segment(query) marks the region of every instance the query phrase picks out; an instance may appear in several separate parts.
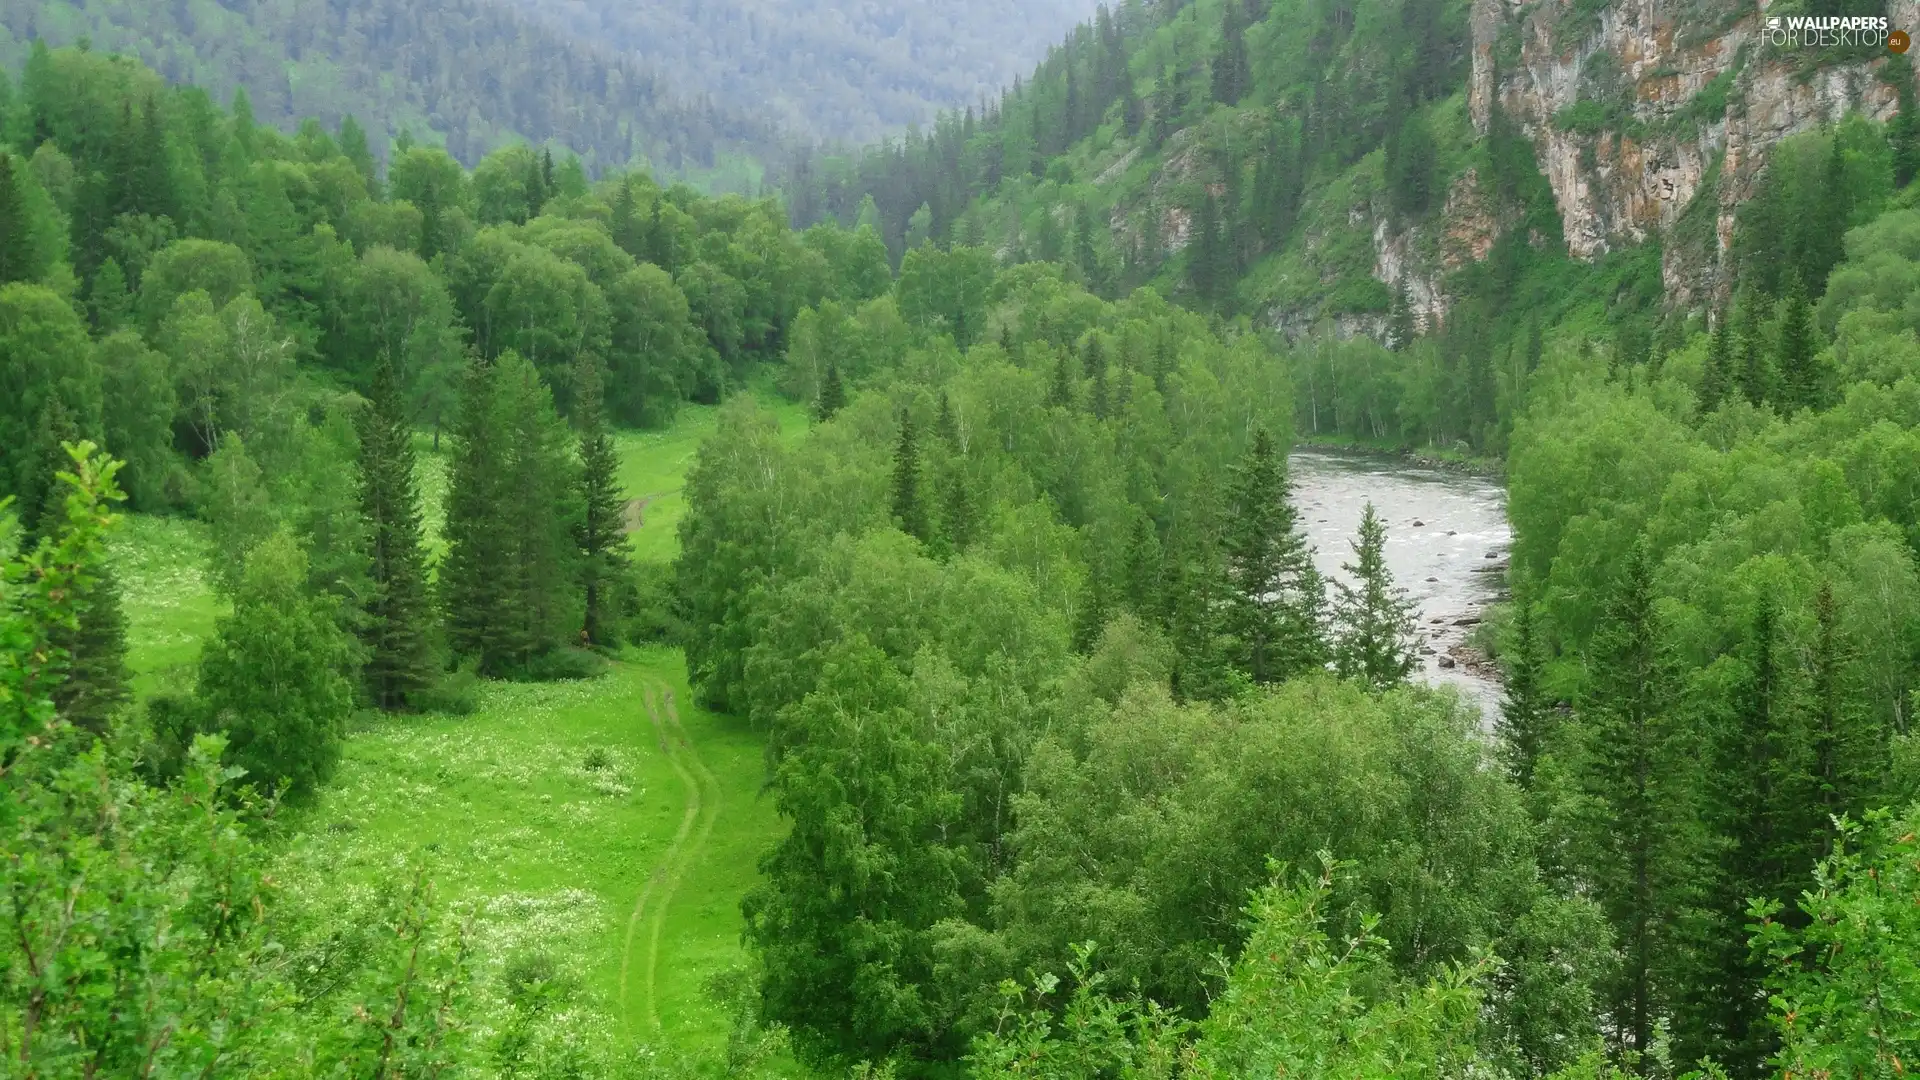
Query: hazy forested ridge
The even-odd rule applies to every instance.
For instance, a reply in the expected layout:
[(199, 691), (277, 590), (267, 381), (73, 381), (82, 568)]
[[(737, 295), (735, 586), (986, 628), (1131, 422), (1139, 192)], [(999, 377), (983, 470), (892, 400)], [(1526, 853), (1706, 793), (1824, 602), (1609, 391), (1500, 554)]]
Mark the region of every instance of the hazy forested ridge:
[(842, 0), (678, 0), (646, 4), (513, 0), (521, 8), (535, 13), (579, 38), (627, 51), (686, 91), (706, 94), (743, 113), (769, 118), (797, 135), (828, 142), (865, 143), (932, 119), (937, 111), (987, 99), (1029, 69), (1045, 49), (1097, 6), (1087, 0), (991, 0), (975, 3), (895, 2), (883, 4)]
[(174, 84), (193, 84), (224, 102), (240, 87), (249, 91), (259, 121), (289, 130), (306, 117), (332, 125), (351, 114), (367, 127), (375, 153), (384, 159), (389, 140), (407, 131), (418, 141), (440, 143), (468, 165), (509, 140), (534, 140), (579, 153), (595, 171), (645, 162), (669, 175), (706, 175), (733, 189), (749, 189), (783, 143), (775, 122), (757, 111), (715, 104), (695, 89), (661, 76), (657, 68), (627, 59), (589, 39), (571, 39), (490, 0), (415, 2), (293, 3), (276, 0), (220, 4), (7, 1), (0, 9), (0, 62), (18, 70), (34, 40), (57, 46), (88, 39), (98, 52), (120, 52), (141, 60)]
[[(964, 119), (780, 202), (703, 195), (512, 146), (466, 170), (440, 150), (413, 146), (380, 171), (355, 125), (308, 125), (291, 138), (98, 52), (36, 52), (10, 92), (0, 179), (0, 484), (20, 525), (0, 623), (7, 944), (0, 1050), (44, 1076), (114, 1075), (151, 1060), (176, 1073), (563, 1076), (879, 1075), (1898, 1076), (1920, 1052), (1914, 692), (1920, 666), (1920, 392), (1913, 122), (1856, 119), (1782, 143), (1738, 222), (1733, 287), (1702, 311), (1660, 305), (1658, 260), (1633, 251), (1595, 267), (1528, 245), (1461, 269), (1467, 316), (1435, 326), (1389, 294), (1387, 340), (1281, 337), (1238, 317), (1264, 286), (1250, 247), (1269, 217), (1196, 180), (1185, 248), (1134, 270), (1075, 190), (1095, 127), (1194, 146), (1249, 93), (1235, 38), (1261, 10), (1234, 3), (1107, 15), (1027, 88), (1039, 135), (1020, 169), (935, 211), (913, 169), (981, 144)], [(284, 838), (234, 783), (286, 781), (290, 801), (325, 799), (350, 719), (364, 732), (470, 707), (480, 679), (594, 679), (634, 639), (679, 645), (699, 698), (766, 736), (766, 795), (783, 818), (742, 904), (753, 966), (724, 1000), (733, 1033), (707, 1056), (607, 1033), (539, 967), (506, 964), (412, 873), (347, 909), (277, 885), (267, 868)], [(1492, 736), (1458, 697), (1406, 683), (1409, 620), (1371, 514), (1332, 596), (1302, 540), (1284, 454), (1315, 431), (1505, 457), (1515, 528), (1511, 602), (1488, 619), (1508, 690)], [(114, 567), (99, 555), (118, 486), (137, 510), (204, 519), (222, 612), (187, 684), (130, 703)], [(813, 421), (791, 435), (749, 394), (726, 400), (687, 477), (674, 563), (635, 564), (616, 537), (608, 425), (654, 425), (763, 376)], [(1328, 162), (1375, 163), (1412, 214), (1437, 166), (1417, 133), (1327, 108)], [(1380, 77), (1437, 117), (1461, 58), (1444, 20), (1374, 65), (1327, 66), (1306, 90)], [(1108, 58), (1133, 35), (1188, 61), (1188, 106), (1151, 113)], [(1249, 179), (1286, 207), (1285, 144), (1238, 142)], [(445, 521), (428, 522), (414, 457), (447, 445)], [(1539, 170), (1517, 153), (1485, 162), (1536, 197)], [(858, 223), (791, 230), (808, 199)], [(1104, 87), (1105, 124), (1088, 124), (1088, 79)]]

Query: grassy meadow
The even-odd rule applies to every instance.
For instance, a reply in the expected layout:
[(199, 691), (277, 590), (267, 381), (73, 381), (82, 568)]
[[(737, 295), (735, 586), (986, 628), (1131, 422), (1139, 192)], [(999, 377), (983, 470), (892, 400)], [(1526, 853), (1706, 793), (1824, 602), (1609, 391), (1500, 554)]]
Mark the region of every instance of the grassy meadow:
[[(564, 1029), (577, 1040), (661, 1044), (692, 1053), (723, 1046), (731, 1019), (705, 990), (710, 978), (744, 963), (739, 902), (756, 877), (755, 863), (781, 827), (770, 803), (761, 798), (763, 739), (737, 718), (715, 715), (695, 705), (678, 649), (628, 648), (603, 678), (565, 684), (485, 684), (473, 715), (363, 716), (346, 740), (340, 769), (320, 796), (289, 814), (292, 827), (276, 874), (298, 909), (337, 912), (361, 910), (377, 889), (424, 868), (442, 899), (471, 915), (478, 948), (475, 993), (498, 998), (504, 966), (540, 955), (570, 989)], [(131, 666), (138, 695), (190, 688), (199, 647), (224, 609), (206, 581), (206, 529), (191, 520), (130, 515), (111, 545), (125, 592)], [(681, 487), (702, 439), (714, 429), (719, 408), (692, 406), (670, 430), (621, 434), (622, 478), (630, 497), (646, 500), (633, 540), (637, 559), (669, 561), (678, 547), (675, 526), (685, 508)], [(422, 489), (433, 550), (439, 552), (447, 460), (420, 439)], [(764, 395), (790, 433), (805, 430), (805, 412)]]

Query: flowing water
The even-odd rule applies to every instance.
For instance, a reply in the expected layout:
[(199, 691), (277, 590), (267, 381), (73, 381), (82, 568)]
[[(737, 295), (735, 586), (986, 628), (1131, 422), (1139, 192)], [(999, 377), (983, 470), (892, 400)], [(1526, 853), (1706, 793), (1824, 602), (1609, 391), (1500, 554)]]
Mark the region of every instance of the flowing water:
[(1295, 503), (1321, 572), (1331, 579), (1352, 580), (1339, 567), (1353, 558), (1351, 545), (1366, 503), (1371, 501), (1387, 526), (1386, 560), (1395, 580), (1417, 605), (1422, 656), (1418, 677), (1431, 683), (1456, 686), (1490, 718), (1499, 698), (1499, 685), (1468, 643), (1485, 606), (1502, 596), (1511, 534), (1505, 511), (1505, 493), (1500, 484), (1487, 478), (1412, 464), (1389, 456), (1307, 448), (1289, 455)]

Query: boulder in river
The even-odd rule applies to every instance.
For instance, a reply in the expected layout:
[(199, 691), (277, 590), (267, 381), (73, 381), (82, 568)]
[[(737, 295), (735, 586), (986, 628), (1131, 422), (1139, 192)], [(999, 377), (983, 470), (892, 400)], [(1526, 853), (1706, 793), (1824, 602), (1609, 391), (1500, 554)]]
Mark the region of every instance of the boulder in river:
[(1450, 656), (1442, 655), (1437, 658), (1437, 664), (1440, 668), (1447, 669), (1453, 669), (1456, 665), (1456, 661)]
[(1418, 528), (1426, 526), (1424, 522), (1416, 518), (1412, 523), (1412, 527)]
[(1482, 621), (1480, 617), (1475, 615), (1460, 617), (1452, 622), (1455, 627), (1464, 627), (1477, 625)]

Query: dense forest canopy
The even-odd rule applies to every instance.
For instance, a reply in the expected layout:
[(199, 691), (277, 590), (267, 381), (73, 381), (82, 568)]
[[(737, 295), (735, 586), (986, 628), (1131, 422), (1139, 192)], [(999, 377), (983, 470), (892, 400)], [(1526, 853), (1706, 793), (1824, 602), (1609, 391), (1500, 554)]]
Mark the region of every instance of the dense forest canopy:
[[(1102, 11), (994, 109), (852, 158), (802, 162), (787, 201), (720, 196), (514, 142), (467, 166), (440, 146), (398, 145), (383, 167), (359, 121), (309, 122), (290, 135), (99, 48), (34, 48), (0, 86), (0, 548), (0, 874), (0, 1053), (23, 1075), (916, 1076), (1890, 1077), (1918, 1057), (1920, 698), (1920, 219), (1913, 120), (1854, 117), (1783, 140), (1733, 222), (1729, 287), (1698, 310), (1662, 303), (1657, 249), (1571, 259), (1527, 142), (1458, 125), (1464, 62), (1460, 5), (1201, 2)], [(725, 1044), (678, 1048), (621, 1027), (548, 953), (507, 950), (472, 903), (435, 898), (423, 834), (385, 855), (379, 887), (353, 891), (283, 857), (331, 796), (353, 742), (384, 734), (538, 682), (612, 693), (624, 664), (676, 649), (698, 702), (760, 740), (751, 769), (780, 820), (737, 893), (749, 965), (714, 983)], [(1424, 448), (1505, 468), (1514, 534), (1508, 592), (1479, 639), (1505, 675), (1498, 712), (1408, 679), (1417, 642), (1384, 516), (1368, 508), (1338, 581), (1315, 569), (1286, 451), (1315, 436)], [(1470, 161), (1516, 199), (1535, 233), (1456, 270), (1454, 315), (1424, 318), (1313, 223), (1361, 183), (1411, 218), (1434, 211), (1437, 179)], [(115, 530), (162, 514), (199, 519), (215, 619), (178, 684), (131, 681), (122, 563), (104, 554)], [(671, 559), (636, 557), (619, 429), (668, 427), (693, 403), (713, 422), (684, 471)], [(1381, 335), (1285, 334), (1255, 315), (1299, 269), (1309, 234), (1326, 260), (1315, 301), (1380, 315)], [(516, 841), (526, 850), (593, 825), (537, 812)], [(1092, 161), (1186, 161), (1185, 180), (1162, 183)]]

